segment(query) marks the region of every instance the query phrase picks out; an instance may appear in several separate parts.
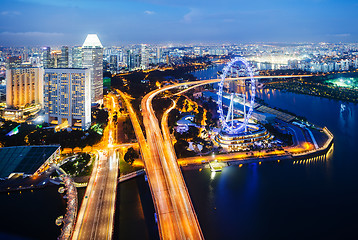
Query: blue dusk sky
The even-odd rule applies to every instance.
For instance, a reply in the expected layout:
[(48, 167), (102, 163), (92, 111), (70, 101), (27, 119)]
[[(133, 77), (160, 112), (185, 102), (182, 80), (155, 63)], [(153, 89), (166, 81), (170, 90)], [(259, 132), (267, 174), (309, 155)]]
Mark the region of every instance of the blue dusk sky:
[(358, 0), (352, 0), (222, 0), (216, 1), (208, 0), (75, 0), (0, 0), (0, 46), (10, 46), (81, 45), (88, 33), (97, 33), (104, 46), (141, 43), (241, 43), (276, 42), (358, 42)]

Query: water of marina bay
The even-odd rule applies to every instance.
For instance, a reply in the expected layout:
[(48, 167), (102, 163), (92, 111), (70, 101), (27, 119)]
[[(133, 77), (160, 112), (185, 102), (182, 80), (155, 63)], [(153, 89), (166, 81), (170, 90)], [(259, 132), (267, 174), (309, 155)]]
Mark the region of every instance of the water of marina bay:
[(56, 239), (60, 234), (61, 227), (56, 226), (55, 221), (57, 217), (65, 214), (66, 202), (58, 192), (58, 186), (49, 186), (41, 189), (19, 191), (7, 193), (0, 193), (0, 211), (1, 215), (0, 222), (0, 239), (18, 240), (37, 239), (42, 239), (46, 240), (51, 239)]
[[(263, 89), (258, 92), (258, 96), (273, 106), (288, 110), (300, 116), (305, 116), (310, 121), (321, 126), (326, 126), (335, 135), (334, 153), (325, 161), (321, 160), (308, 164), (294, 164), (290, 161), (277, 163), (249, 164), (242, 167), (229, 167), (214, 175), (208, 170), (184, 170), (183, 174), (206, 240), (222, 239), (357, 239), (356, 227), (358, 223), (358, 177), (356, 173), (358, 168), (358, 139), (358, 105), (316, 97), (284, 92), (275, 90)], [(54, 223), (56, 217), (64, 214), (65, 202), (57, 192), (57, 187), (53, 187), (48, 193), (47, 188), (34, 191), (33, 193), (25, 191), (21, 193), (0, 194), (0, 209), (2, 217), (0, 221), (0, 239), (56, 239), (61, 230)], [(156, 227), (154, 222), (154, 212), (147, 183), (142, 176), (120, 184), (117, 197), (119, 209), (114, 239), (157, 239)], [(217, 71), (222, 69), (222, 65), (193, 73), (199, 78), (216, 78)]]
[[(320, 159), (310, 163), (295, 164), (291, 161), (244, 165), (240, 168), (234, 166), (225, 168), (221, 173), (212, 174), (209, 170), (184, 170), (183, 174), (204, 235), (207, 240), (226, 239), (356, 239), (357, 235), (355, 229), (358, 223), (357, 215), (358, 211), (358, 177), (356, 173), (358, 165), (358, 139), (358, 106), (353, 104), (311, 96), (266, 89), (258, 90), (257, 95), (273, 106), (288, 110), (300, 116), (305, 116), (310, 121), (320, 126), (327, 126), (335, 137), (334, 151), (324, 160)], [(119, 185), (120, 210), (119, 233), (115, 239), (158, 239), (149, 230), (153, 231), (153, 207), (149, 204), (150, 194), (143, 177), (139, 177)], [(217, 78), (217, 71), (222, 70), (223, 64), (193, 73), (198, 79)]]
[[(358, 235), (356, 231), (358, 208), (358, 177), (357, 173), (358, 165), (358, 106), (351, 103), (345, 103), (334, 100), (268, 89), (258, 90), (258, 96), (272, 106), (288, 110), (300, 116), (305, 116), (309, 121), (321, 126), (326, 126), (335, 135), (334, 151), (327, 159), (303, 164), (295, 164), (291, 161), (277, 163), (249, 164), (242, 167), (227, 167), (220, 173), (213, 174), (208, 170), (183, 170), (184, 177), (200, 223), (206, 239), (353, 239), (357, 239)], [(211, 78), (216, 77), (216, 73), (223, 66), (219, 66), (194, 73), (199, 78)]]

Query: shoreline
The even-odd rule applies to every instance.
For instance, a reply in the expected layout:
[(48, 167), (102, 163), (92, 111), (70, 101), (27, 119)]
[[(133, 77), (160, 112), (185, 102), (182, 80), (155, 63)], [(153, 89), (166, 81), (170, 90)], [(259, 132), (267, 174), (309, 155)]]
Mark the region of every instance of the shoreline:
[[(289, 86), (285, 85), (285, 83), (280, 83), (285, 86), (277, 86), (273, 84), (266, 84), (265, 82), (263, 89), (267, 89), (278, 90), (285, 92), (307, 95), (311, 96), (320, 97), (332, 100), (340, 101), (342, 102), (349, 103), (358, 104), (358, 100), (356, 99), (350, 100), (347, 98), (338, 97), (334, 96), (326, 95), (321, 95), (317, 92), (311, 91), (312, 90), (308, 88), (304, 88), (304, 90), (295, 90), (293, 89)], [(345, 91), (354, 91), (357, 89), (342, 89)], [(327, 85), (326, 87), (328, 88), (329, 86)], [(307, 85), (309, 84), (305, 84), (305, 86)]]
[[(234, 158), (230, 160), (217, 160), (220, 162), (226, 163), (227, 166), (244, 164), (251, 163), (270, 162), (274, 161), (295, 160), (299, 160), (321, 156), (326, 154), (330, 151), (332, 147), (334, 142), (334, 138), (332, 133), (325, 127), (322, 129), (328, 138), (324, 145), (318, 149), (310, 150), (294, 154), (274, 155), (269, 156), (261, 157)], [(197, 162), (187, 163), (192, 158), (186, 158), (186, 163), (179, 163), (182, 170), (195, 169), (203, 168), (202, 167), (204, 164), (205, 168), (209, 168), (208, 164), (209, 164), (210, 160), (204, 160), (200, 163)], [(213, 158), (210, 156), (206, 156), (202, 158)], [(222, 156), (221, 154), (217, 156)], [(180, 160), (178, 158), (178, 163)], [(194, 158), (196, 157), (191, 157)]]
[[(219, 162), (225, 163), (227, 168), (227, 166), (235, 166), (243, 164), (255, 163), (281, 161), (290, 160), (294, 161), (317, 157), (325, 155), (331, 150), (334, 144), (334, 138), (332, 133), (324, 126), (323, 130), (328, 137), (327, 141), (325, 142), (323, 146), (317, 149), (305, 151), (300, 153), (293, 154), (275, 155), (260, 157), (234, 158), (234, 157), (230, 160), (219, 160)], [(204, 160), (200, 163), (196, 162), (188, 163), (179, 163), (182, 158), (177, 160), (182, 170), (191, 170), (205, 168), (209, 168), (209, 160)], [(146, 173), (139, 170), (141, 173), (136, 175), (136, 172), (130, 173), (120, 177), (123, 179), (124, 177), (125, 181), (137, 177)], [(211, 158), (211, 156), (206, 156), (202, 158)], [(185, 158), (187, 162), (191, 158), (186, 158)], [(119, 181), (120, 184), (123, 181)], [(225, 156), (223, 155), (217, 155), (220, 156)]]

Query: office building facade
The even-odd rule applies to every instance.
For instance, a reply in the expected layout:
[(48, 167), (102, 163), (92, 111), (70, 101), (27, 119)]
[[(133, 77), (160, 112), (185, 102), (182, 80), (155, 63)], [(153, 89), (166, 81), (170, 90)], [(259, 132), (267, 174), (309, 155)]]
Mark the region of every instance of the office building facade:
[(140, 68), (141, 60), (141, 55), (138, 53), (132, 50), (128, 50), (127, 53), (127, 67), (129, 71), (135, 70)]
[(22, 57), (20, 56), (10, 56), (12, 57), (7, 57), (7, 67), (8, 69), (12, 69), (21, 67), (22, 63)]
[(72, 68), (82, 68), (82, 47), (73, 47), (72, 50), (72, 55), (71, 53), (72, 58), (71, 65)]
[(63, 69), (57, 68), (59, 69), (45, 69), (44, 80), (44, 99), (45, 121), (51, 124), (58, 124), (56, 125), (66, 124), (70, 127), (79, 128), (86, 130), (91, 126), (91, 96), (90, 73), (90, 69), (79, 69), (69, 68)]
[(46, 68), (50, 68), (51, 66), (51, 48), (49, 47), (44, 47), (42, 50), (42, 57), (43, 67)]
[(61, 53), (60, 60), (58, 66), (60, 68), (68, 68), (69, 66), (69, 50), (68, 46), (62, 46), (61, 49)]
[(22, 108), (27, 105), (34, 104), (41, 104), (43, 107), (43, 75), (44, 73), (43, 68), (33, 67), (19, 67), (21, 68), (7, 69), (6, 74), (7, 83), (6, 84), (6, 100), (7, 108)]
[(118, 69), (118, 56), (116, 55), (110, 55), (110, 70), (112, 73), (116, 73)]
[(141, 68), (144, 70), (148, 68), (149, 66), (149, 57), (148, 46), (146, 44), (142, 44), (141, 47)]

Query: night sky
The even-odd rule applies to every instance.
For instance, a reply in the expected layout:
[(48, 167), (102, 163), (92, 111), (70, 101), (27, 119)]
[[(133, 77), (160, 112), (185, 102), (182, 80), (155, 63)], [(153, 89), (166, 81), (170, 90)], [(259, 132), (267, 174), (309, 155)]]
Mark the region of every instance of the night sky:
[(125, 1), (103, 0), (0, 0), (0, 45), (5, 46), (81, 45), (88, 33), (97, 33), (104, 46), (141, 43), (242, 43), (275, 42), (357, 42), (358, 36), (358, 0), (352, 0), (234, 0), (131, 0)]

